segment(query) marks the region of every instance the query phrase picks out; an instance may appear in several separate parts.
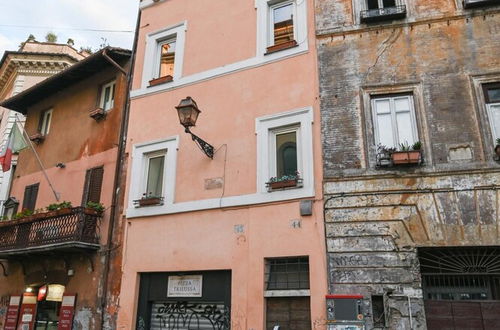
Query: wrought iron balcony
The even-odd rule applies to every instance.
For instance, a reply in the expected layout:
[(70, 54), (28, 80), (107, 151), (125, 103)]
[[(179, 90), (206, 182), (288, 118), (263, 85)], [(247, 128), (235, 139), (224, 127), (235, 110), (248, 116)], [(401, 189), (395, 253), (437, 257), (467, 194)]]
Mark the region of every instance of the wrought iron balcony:
[(374, 9), (365, 10), (361, 11), (361, 22), (365, 23), (369, 23), (404, 18), (406, 15), (406, 5), (396, 5), (398, 6)]
[(38, 214), (21, 219), (8, 221), (0, 222), (0, 258), (6, 259), (18, 256), (37, 254), (56, 251), (61, 252), (72, 252), (86, 250), (95, 250), (99, 249), (99, 240), (98, 231), (100, 222), (102, 215), (92, 210), (81, 207), (76, 207), (69, 209)]
[(464, 0), (464, 7), (468, 9), (468, 8), (472, 8), (485, 6), (500, 5), (500, 0)]

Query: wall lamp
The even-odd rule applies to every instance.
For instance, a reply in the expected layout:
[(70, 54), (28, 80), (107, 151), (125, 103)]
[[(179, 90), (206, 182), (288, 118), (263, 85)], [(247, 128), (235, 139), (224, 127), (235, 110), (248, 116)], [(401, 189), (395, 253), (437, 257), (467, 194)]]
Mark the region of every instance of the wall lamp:
[(179, 118), (180, 124), (185, 127), (185, 132), (191, 135), (192, 139), (205, 154), (207, 156), (212, 159), (214, 154), (214, 147), (199, 137), (194, 134), (190, 131), (190, 127), (195, 126), (200, 111), (195, 101), (189, 96), (184, 99), (182, 99), (178, 106), (174, 107), (178, 110), (177, 111)]

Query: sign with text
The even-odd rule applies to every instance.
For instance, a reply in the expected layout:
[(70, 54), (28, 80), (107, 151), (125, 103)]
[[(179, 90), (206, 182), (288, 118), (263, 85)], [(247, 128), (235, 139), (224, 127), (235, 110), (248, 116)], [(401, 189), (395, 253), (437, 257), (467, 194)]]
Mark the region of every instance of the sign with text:
[(18, 328), (24, 330), (30, 330), (34, 329), (35, 320), (36, 316), (37, 296), (33, 293), (24, 293), (23, 296), (21, 307), (20, 311)]
[(202, 283), (203, 279), (202, 275), (187, 275), (183, 276), (168, 276), (168, 288), (167, 297), (202, 297)]
[(66, 329), (70, 330), (72, 329), (72, 325), (76, 300), (76, 295), (64, 295), (62, 298), (62, 302), (60, 310), (58, 328), (60, 330)]
[(7, 311), (6, 319), (4, 327), (5, 330), (15, 330), (17, 325), (17, 321), (19, 313), (19, 309), (21, 300), (21, 296), (11, 296), (10, 299), (9, 305)]

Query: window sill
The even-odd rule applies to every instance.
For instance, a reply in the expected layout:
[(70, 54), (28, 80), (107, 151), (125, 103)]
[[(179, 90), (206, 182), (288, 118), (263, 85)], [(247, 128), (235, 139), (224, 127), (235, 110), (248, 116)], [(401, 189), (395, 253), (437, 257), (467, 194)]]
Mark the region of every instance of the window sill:
[(308, 289), (291, 289), (289, 290), (266, 290), (264, 293), (264, 297), (295, 297), (306, 296), (310, 296), (310, 290)]
[(303, 179), (299, 179), (295, 180), (288, 180), (276, 182), (266, 182), (266, 185), (268, 192), (281, 191), (281, 190), (294, 189), (303, 187), (302, 180)]
[(107, 111), (99, 107), (89, 113), (89, 116), (97, 122), (106, 118)]
[(166, 75), (168, 76), (165, 76), (153, 79), (149, 81), (149, 87), (160, 85), (166, 83), (171, 82), (173, 81), (173, 77), (170, 75)]
[(264, 55), (272, 54), (273, 53), (283, 50), (292, 48), (298, 46), (298, 43), (294, 40), (292, 40), (290, 41), (276, 45), (271, 46), (267, 47), (267, 50), (265, 54)]

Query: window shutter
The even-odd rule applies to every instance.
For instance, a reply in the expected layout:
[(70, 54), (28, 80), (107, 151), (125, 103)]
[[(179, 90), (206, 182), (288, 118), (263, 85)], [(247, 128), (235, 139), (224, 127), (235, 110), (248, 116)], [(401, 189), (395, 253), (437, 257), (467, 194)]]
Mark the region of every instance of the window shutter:
[(34, 211), (39, 187), (39, 183), (31, 185), (25, 187), (22, 210), (23, 209), (28, 209), (32, 211)]
[(98, 167), (87, 170), (86, 175), (84, 188), (82, 201), (82, 205), (85, 206), (89, 202), (96, 202), (96, 203), (100, 202), (100, 198), (102, 186), (103, 174), (103, 167)]

